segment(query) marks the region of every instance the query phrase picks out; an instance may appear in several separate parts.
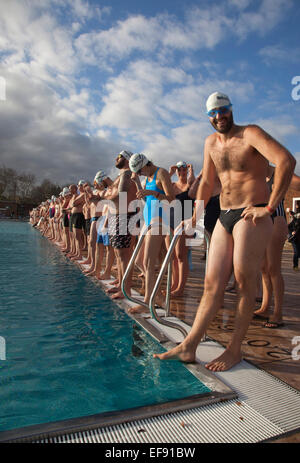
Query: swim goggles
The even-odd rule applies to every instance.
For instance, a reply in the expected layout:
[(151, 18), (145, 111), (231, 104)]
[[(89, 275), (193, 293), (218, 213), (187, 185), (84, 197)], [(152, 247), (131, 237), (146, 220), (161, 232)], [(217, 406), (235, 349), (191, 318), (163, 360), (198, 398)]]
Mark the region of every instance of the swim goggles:
[(213, 109), (207, 112), (207, 115), (210, 117), (214, 117), (218, 114), (222, 115), (227, 113), (227, 112), (231, 110), (232, 105), (230, 103), (229, 105), (223, 106), (217, 109)]

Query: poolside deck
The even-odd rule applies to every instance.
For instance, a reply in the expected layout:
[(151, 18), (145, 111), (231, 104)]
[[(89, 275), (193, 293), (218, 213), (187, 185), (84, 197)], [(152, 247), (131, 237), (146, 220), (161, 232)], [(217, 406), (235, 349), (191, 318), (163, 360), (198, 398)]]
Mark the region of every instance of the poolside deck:
[[(292, 351), (297, 346), (292, 344), (293, 337), (300, 336), (300, 274), (292, 270), (292, 247), (287, 243), (284, 249), (282, 263), (282, 271), (285, 283), (285, 292), (283, 317), (285, 325), (278, 329), (270, 329), (263, 327), (264, 320), (253, 320), (243, 343), (244, 359), (251, 362), (256, 366), (282, 380), (296, 389), (300, 391), (300, 360), (292, 359)], [(200, 248), (194, 248), (192, 252), (193, 269), (189, 276), (184, 295), (182, 298), (171, 299), (171, 313), (191, 326), (203, 291), (203, 279), (205, 271), (205, 261), (201, 259), (203, 252)], [(221, 344), (226, 346), (231, 336), (234, 324), (234, 319), (237, 294), (225, 292), (224, 305), (207, 331), (207, 335)], [(300, 432), (277, 440), (276, 442), (300, 442)], [(261, 305), (257, 302), (257, 308)]]

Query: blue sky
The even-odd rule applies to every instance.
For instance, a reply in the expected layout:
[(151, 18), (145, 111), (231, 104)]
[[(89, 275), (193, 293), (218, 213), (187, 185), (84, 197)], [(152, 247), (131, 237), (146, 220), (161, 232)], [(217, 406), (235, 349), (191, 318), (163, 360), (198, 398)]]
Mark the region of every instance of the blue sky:
[(297, 159), (296, 173), (300, 174), (300, 86), (292, 85), (292, 79), (300, 75), (300, 42), (299, 38), (300, 4), (299, 0), (188, 0), (184, 2), (175, 0), (148, 1), (47, 0), (1, 0), (0, 37), (0, 86), (5, 81), (5, 99), (0, 97), (0, 164), (33, 173), (41, 180), (46, 177), (63, 185), (82, 178), (92, 180), (98, 170), (103, 169), (113, 177), (117, 174), (113, 166), (116, 154), (123, 149), (145, 153), (156, 164), (167, 168), (179, 160), (191, 161), (197, 173), (202, 167), (204, 139), (213, 131), (205, 114), (205, 102), (209, 94), (217, 90), (228, 94), (233, 102), (234, 121), (239, 124), (255, 123), (261, 126), (289, 149)]

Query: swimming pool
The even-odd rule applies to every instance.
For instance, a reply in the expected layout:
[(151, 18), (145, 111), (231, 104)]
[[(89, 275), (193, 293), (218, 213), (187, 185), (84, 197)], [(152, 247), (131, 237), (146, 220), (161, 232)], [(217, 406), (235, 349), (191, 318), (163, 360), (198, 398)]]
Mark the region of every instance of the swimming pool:
[(83, 275), (79, 268), (63, 256), (59, 250), (26, 222), (0, 221), (0, 277), (2, 288), (0, 299), (0, 336), (6, 341), (6, 360), (0, 360), (0, 431), (78, 417), (163, 403), (193, 395), (208, 394), (211, 390), (195, 378), (179, 361), (161, 362), (151, 356), (155, 352), (161, 352), (165, 350), (107, 297), (93, 281)]

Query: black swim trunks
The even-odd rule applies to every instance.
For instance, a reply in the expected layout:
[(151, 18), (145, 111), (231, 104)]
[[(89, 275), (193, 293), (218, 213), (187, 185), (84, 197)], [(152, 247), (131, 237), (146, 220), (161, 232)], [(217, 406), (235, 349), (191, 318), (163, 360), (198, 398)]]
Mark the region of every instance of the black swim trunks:
[(85, 223), (85, 221), (83, 213), (79, 212), (78, 213), (74, 213), (72, 214), (70, 220), (71, 218), (72, 228), (80, 229), (84, 229)]
[(129, 227), (128, 227), (130, 219), (135, 213), (131, 214), (118, 214), (109, 217), (108, 230), (109, 238), (111, 246), (118, 249), (129, 248), (131, 243), (132, 236), (129, 231)]
[[(236, 223), (244, 217), (241, 217), (242, 212), (247, 208), (245, 207), (237, 209), (220, 210), (219, 220), (228, 233), (232, 234), (233, 229)], [(264, 207), (268, 204), (266, 203), (262, 204), (258, 204), (253, 206), (254, 207)]]
[(86, 236), (89, 236), (90, 234), (91, 223), (91, 219), (85, 219), (84, 232)]
[(68, 212), (64, 212), (63, 215), (62, 220), (63, 218), (63, 226), (66, 228), (70, 227), (69, 226), (69, 219)]
[(211, 197), (205, 208), (204, 225), (205, 229), (209, 231), (212, 234), (213, 231), (220, 214), (220, 208), (219, 195), (218, 195)]

